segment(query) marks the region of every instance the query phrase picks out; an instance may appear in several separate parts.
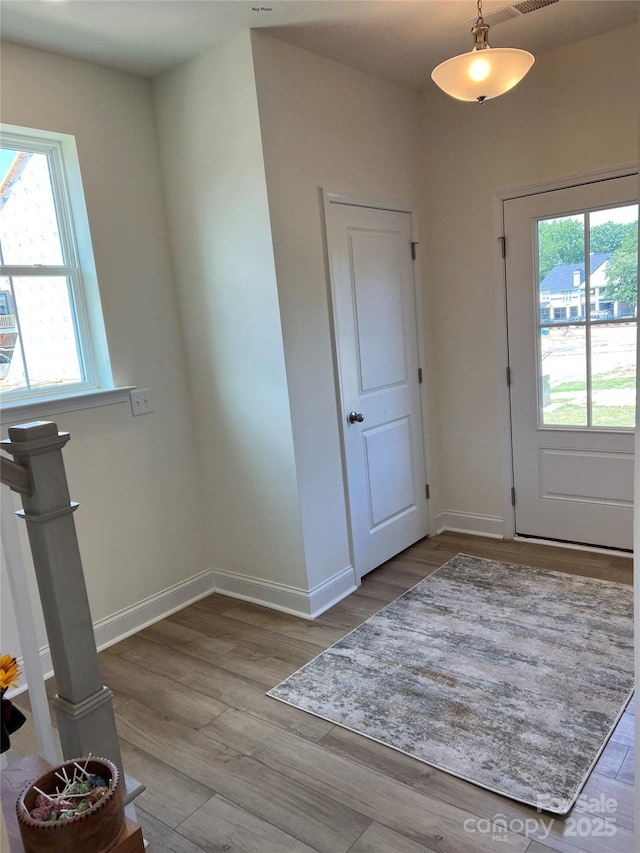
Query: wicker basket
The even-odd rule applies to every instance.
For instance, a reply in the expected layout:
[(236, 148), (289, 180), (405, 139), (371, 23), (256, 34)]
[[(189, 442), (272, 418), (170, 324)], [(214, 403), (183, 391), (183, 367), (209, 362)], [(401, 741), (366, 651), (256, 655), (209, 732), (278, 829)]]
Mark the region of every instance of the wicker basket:
[(54, 794), (60, 786), (60, 780), (55, 774), (63, 775), (62, 768), (73, 777), (74, 761), (68, 761), (55, 767), (23, 790), (16, 803), (18, 823), (26, 853), (45, 853), (49, 851), (64, 851), (68, 853), (105, 853), (115, 845), (124, 826), (124, 809), (122, 789), (118, 769), (111, 761), (103, 758), (80, 758), (74, 760), (89, 773), (101, 776), (111, 786), (100, 800), (88, 809), (75, 817), (60, 821), (49, 822), (33, 819), (29, 813), (35, 806), (38, 795), (35, 786), (46, 794)]

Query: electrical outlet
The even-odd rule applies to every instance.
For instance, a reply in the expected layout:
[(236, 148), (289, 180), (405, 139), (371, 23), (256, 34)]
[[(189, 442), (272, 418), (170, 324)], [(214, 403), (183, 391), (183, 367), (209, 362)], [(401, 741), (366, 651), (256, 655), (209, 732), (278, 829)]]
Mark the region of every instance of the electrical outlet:
[(153, 412), (153, 406), (149, 389), (137, 389), (130, 392), (131, 407), (133, 416), (141, 415)]

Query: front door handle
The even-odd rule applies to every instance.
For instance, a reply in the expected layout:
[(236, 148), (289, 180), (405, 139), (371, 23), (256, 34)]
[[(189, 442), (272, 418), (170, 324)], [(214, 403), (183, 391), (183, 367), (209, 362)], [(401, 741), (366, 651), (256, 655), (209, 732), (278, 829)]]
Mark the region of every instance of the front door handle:
[(357, 422), (360, 423), (364, 421), (364, 417), (363, 414), (355, 412), (356, 411), (351, 411), (348, 416), (348, 420), (351, 425)]

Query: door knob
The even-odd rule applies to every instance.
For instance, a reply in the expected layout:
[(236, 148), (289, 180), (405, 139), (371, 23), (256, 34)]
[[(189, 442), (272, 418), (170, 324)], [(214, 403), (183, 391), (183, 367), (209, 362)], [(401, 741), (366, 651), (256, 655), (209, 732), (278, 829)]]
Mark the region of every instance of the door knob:
[(360, 413), (354, 412), (356, 411), (351, 411), (348, 416), (348, 420), (351, 425), (357, 422), (360, 423), (364, 421), (364, 416)]

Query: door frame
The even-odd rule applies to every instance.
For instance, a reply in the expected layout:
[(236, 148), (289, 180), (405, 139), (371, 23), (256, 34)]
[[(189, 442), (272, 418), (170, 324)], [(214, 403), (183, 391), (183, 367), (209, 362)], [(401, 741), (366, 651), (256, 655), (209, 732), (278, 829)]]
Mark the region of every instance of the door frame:
[[(331, 272), (327, 225), (331, 203), (410, 214), (411, 241), (419, 245), (418, 216), (416, 205), (386, 198), (349, 193), (320, 187), (320, 194), (322, 213), (322, 234), (326, 273), (327, 295), (329, 306), (329, 320), (337, 411), (339, 426), (342, 473), (351, 563), (358, 586), (361, 581), (356, 568), (352, 532), (352, 523), (349, 500), (346, 461), (345, 428), (343, 416), (343, 398), (336, 330), (337, 322), (334, 295), (334, 283)], [(412, 265), (416, 331), (419, 363), (423, 371), (423, 380), (419, 388), (421, 424), (425, 471), (425, 482), (430, 484), (430, 496), (427, 502), (428, 536), (435, 532), (434, 485), (429, 480), (429, 473), (433, 471), (429, 433), (428, 378), (429, 371), (427, 365), (428, 338), (423, 323), (418, 321), (424, 319), (424, 307), (421, 272), (421, 256), (418, 248), (415, 261)]]
[[(500, 420), (500, 453), (502, 473), (503, 519), (503, 537), (507, 539), (530, 538), (515, 536), (515, 511), (512, 501), (512, 489), (514, 482), (513, 452), (510, 395), (507, 379), (507, 369), (509, 365), (507, 307), (506, 261), (503, 252), (502, 240), (504, 233), (504, 202), (524, 197), (571, 188), (590, 183), (638, 174), (638, 163), (632, 163), (606, 169), (538, 182), (514, 188), (497, 190), (492, 193), (492, 228), (494, 263), (494, 291), (496, 324), (497, 366)], [(589, 550), (587, 546), (573, 546), (569, 544), (565, 546)]]

